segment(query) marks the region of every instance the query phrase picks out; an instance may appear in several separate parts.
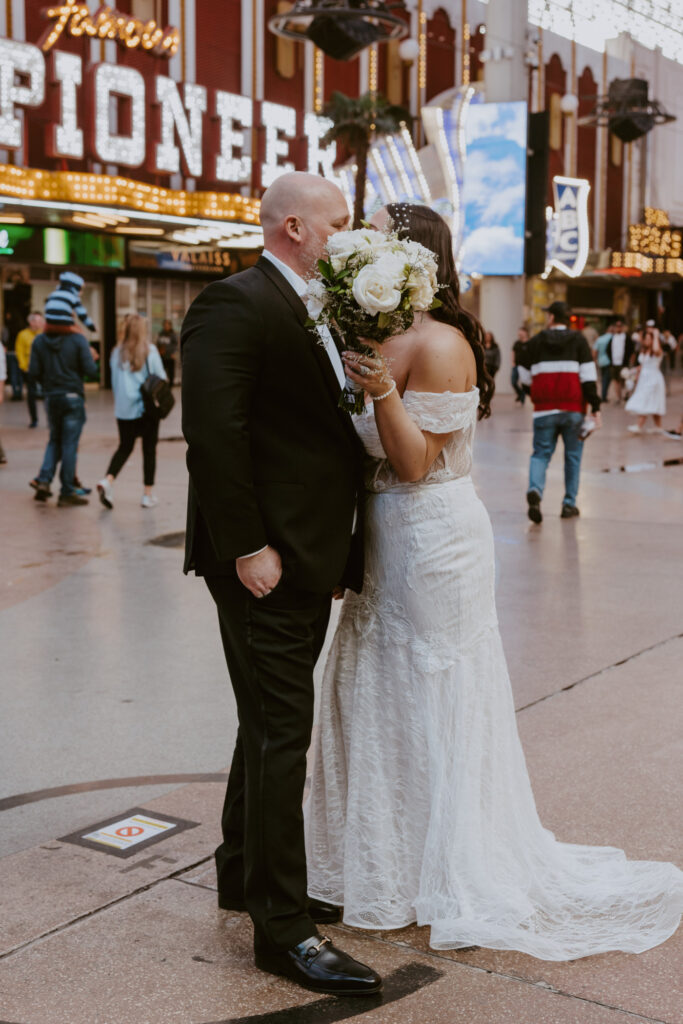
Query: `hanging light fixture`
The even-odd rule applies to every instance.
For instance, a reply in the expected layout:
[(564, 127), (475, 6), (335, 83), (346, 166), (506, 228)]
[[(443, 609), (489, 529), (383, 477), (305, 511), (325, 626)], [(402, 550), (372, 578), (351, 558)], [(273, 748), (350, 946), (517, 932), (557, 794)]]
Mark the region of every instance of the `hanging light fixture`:
[(269, 19), (268, 28), (275, 34), (299, 41), (309, 40), (330, 57), (337, 60), (348, 61), (370, 45), (404, 38), (409, 32), (408, 24), (391, 10), (403, 9), (403, 2), (387, 3), (382, 0), (298, 0), (289, 11), (276, 14)]
[(666, 112), (658, 101), (649, 99), (647, 80), (632, 78), (630, 79), (615, 79), (610, 83), (607, 97), (597, 97), (596, 107), (593, 113), (578, 120), (578, 125), (606, 125), (610, 131), (624, 142), (629, 143), (645, 135), (657, 125), (674, 121), (676, 117)]

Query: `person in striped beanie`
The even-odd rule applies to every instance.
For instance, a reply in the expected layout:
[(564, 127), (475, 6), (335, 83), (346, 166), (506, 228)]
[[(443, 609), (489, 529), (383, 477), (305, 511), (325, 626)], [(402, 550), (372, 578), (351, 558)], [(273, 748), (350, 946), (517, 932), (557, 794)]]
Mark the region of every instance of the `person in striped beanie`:
[(45, 318), (49, 327), (67, 328), (74, 325), (74, 314), (91, 331), (95, 331), (96, 327), (81, 300), (81, 294), (84, 284), (83, 278), (71, 271), (64, 271), (59, 278), (59, 285), (48, 297), (45, 304)]

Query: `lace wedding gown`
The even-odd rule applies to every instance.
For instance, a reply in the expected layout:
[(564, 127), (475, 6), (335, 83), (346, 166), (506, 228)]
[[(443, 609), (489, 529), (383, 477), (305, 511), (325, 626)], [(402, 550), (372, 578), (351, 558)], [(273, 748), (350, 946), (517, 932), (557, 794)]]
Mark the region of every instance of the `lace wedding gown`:
[(347, 592), (324, 677), (311, 793), (305, 811), (310, 896), (343, 906), (346, 924), (369, 929), (397, 929), (414, 922), (431, 926), (431, 947), (442, 949), (473, 945), (519, 950), (545, 960), (566, 960), (610, 950), (640, 952), (662, 942), (676, 930), (683, 907), (683, 873), (670, 863), (628, 862), (621, 850), (561, 843), (540, 824), (518, 735), (510, 684), (495, 613), (493, 540), (490, 521), (469, 477), (479, 394), (476, 388), (467, 394), (406, 392), (403, 402), (412, 419), (425, 431), (453, 434), (426, 476), (417, 484), (400, 484), (386, 459), (371, 411), (355, 420), (368, 454), (366, 576), (362, 595)]

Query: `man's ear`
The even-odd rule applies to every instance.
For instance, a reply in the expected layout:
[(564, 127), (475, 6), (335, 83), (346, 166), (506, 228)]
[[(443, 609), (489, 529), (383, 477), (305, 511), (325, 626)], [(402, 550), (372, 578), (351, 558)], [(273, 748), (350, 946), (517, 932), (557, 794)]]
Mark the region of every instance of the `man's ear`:
[(301, 242), (301, 221), (295, 215), (291, 215), (286, 218), (284, 225), (285, 229), (288, 236), (292, 241)]

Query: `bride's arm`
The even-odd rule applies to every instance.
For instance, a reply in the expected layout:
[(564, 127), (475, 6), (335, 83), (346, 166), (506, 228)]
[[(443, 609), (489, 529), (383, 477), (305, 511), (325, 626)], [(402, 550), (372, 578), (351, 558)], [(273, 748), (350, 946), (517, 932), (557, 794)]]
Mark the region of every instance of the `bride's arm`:
[[(422, 479), (443, 448), (450, 434), (438, 434), (422, 431), (407, 413), (391, 375), (380, 359), (358, 358), (355, 353), (344, 353), (345, 368), (350, 378), (373, 397), (375, 418), (382, 445), (393, 469), (401, 482), (414, 482)], [(405, 389), (420, 392), (440, 393), (445, 391), (462, 392), (467, 389), (467, 361), (462, 359), (457, 341), (447, 338), (434, 341), (418, 350), (412, 362)], [(365, 377), (359, 371), (359, 363), (370, 369), (371, 373)]]

